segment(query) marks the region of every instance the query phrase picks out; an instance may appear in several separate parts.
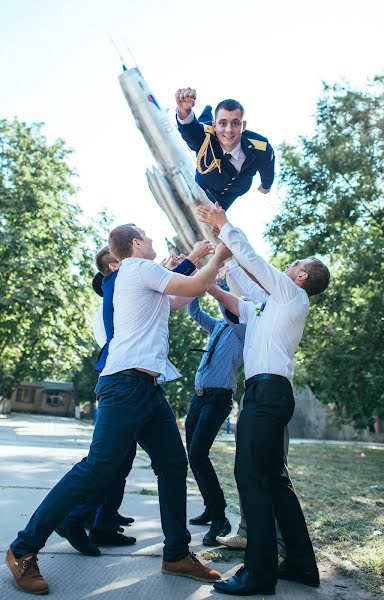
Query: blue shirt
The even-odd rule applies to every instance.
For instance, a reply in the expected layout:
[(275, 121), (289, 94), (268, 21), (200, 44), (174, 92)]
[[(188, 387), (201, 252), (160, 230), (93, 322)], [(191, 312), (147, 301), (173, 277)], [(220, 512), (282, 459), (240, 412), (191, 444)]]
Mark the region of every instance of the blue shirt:
[(195, 388), (222, 388), (236, 390), (236, 378), (237, 372), (243, 361), (243, 350), (246, 326), (242, 324), (235, 324), (228, 321), (229, 327), (224, 328), (226, 321), (212, 317), (200, 307), (199, 299), (195, 298), (188, 306), (188, 312), (192, 319), (196, 321), (203, 329), (210, 333), (207, 349), (208, 351), (215, 342), (216, 335), (220, 335), (219, 340), (209, 361), (210, 352), (204, 353), (196, 373), (195, 380)]

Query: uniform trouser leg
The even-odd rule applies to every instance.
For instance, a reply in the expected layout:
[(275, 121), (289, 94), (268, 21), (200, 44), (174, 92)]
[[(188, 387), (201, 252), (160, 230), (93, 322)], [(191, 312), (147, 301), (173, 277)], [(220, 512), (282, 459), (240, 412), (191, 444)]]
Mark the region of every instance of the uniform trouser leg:
[(224, 398), (219, 392), (200, 397), (193, 395), (190, 409), (185, 422), (187, 447), (190, 465), (205, 503), (213, 519), (224, 519), (226, 503), (217, 475), (209, 458), (209, 452), (219, 430), (232, 408), (232, 399)]
[(284, 429), (293, 414), (294, 400), (290, 384), (286, 382), (264, 380), (255, 383), (247, 388), (244, 401), (244, 408), (238, 422), (238, 437), (235, 467), (235, 475), (244, 510), (248, 535), (245, 556), (245, 565), (254, 571), (261, 584), (272, 585), (277, 581), (277, 550), (275, 520), (276, 516), (286, 544), (288, 559), (303, 568), (313, 568), (315, 560), (312, 546), (298, 500), (288, 477), (282, 476), (284, 451)]
[[(139, 437), (139, 433), (147, 423), (155, 422), (160, 428), (161, 422), (156, 421), (159, 408), (166, 403), (160, 386), (155, 386), (147, 379), (118, 374), (100, 378), (96, 387), (96, 391), (99, 404), (99, 412), (88, 457), (73, 467), (55, 486), (37, 509), (24, 530), (20, 532), (11, 547), (17, 558), (29, 553), (37, 553), (45, 544), (46, 540), (67, 514), (90, 493), (94, 493), (112, 481), (118, 470), (130, 444)], [(173, 457), (168, 457), (169, 468), (168, 479), (173, 477), (172, 465), (175, 461), (181, 464), (179, 469), (186, 473), (186, 456), (177, 438), (178, 431), (175, 423), (176, 431), (173, 436), (176, 441)], [(171, 537), (174, 528), (182, 539), (177, 545), (186, 548), (185, 555), (188, 551), (188, 532), (185, 527), (183, 534), (173, 526), (172, 517), (167, 524)], [(178, 474), (176, 478), (178, 483), (175, 487), (175, 494), (179, 503), (185, 503), (185, 474), (184, 476), (184, 488)], [(170, 432), (166, 429), (165, 434), (169, 437)], [(163, 449), (158, 448), (160, 456)]]

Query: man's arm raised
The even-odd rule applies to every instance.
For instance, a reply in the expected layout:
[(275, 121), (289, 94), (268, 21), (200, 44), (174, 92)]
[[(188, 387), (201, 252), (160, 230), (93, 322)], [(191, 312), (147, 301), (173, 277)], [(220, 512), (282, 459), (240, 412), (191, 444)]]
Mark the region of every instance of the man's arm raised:
[(235, 315), (239, 316), (239, 299), (233, 294), (229, 292), (223, 290), (216, 284), (212, 284), (208, 289), (208, 293), (213, 297), (227, 309)]
[(224, 244), (219, 244), (216, 249), (215, 253), (207, 264), (197, 273), (191, 278), (175, 273), (165, 288), (164, 293), (176, 296), (196, 297), (202, 295), (214, 281), (217, 273), (224, 261), (231, 255), (230, 253)]

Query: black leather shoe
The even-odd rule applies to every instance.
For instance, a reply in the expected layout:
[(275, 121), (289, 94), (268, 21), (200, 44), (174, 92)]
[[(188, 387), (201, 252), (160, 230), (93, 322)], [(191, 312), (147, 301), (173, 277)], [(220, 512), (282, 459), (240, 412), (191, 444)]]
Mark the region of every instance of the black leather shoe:
[(300, 570), (291, 566), (285, 561), (279, 565), (278, 570), (278, 578), (283, 580), (294, 581), (312, 587), (319, 587), (320, 585), (319, 573), (317, 567), (309, 570)]
[(134, 521), (134, 518), (130, 517), (125, 517), (121, 515), (118, 513), (116, 513), (116, 514), (118, 525), (125, 526), (131, 525)]
[(95, 529), (91, 529), (89, 537), (92, 542), (98, 546), (127, 546), (132, 545), (136, 543), (136, 538), (127, 536), (117, 532), (108, 532), (102, 531)]
[(71, 545), (78, 551), (84, 554), (91, 556), (99, 556), (100, 552), (99, 548), (89, 539), (84, 528), (82, 527), (78, 527), (62, 524), (54, 530), (62, 537), (68, 540)]
[(209, 510), (205, 508), (204, 512), (200, 515), (194, 518), (189, 519), (189, 524), (194, 525), (205, 525), (210, 523), (211, 522), (211, 518)]
[(257, 582), (257, 579), (250, 570), (243, 566), (237, 572), (234, 576), (226, 580), (221, 580), (214, 583), (213, 586), (219, 592), (226, 594), (242, 596), (251, 595), (275, 595), (275, 585), (264, 586)]
[(217, 536), (224, 537), (231, 532), (231, 526), (229, 521), (225, 518), (224, 520), (212, 520), (211, 526), (209, 530), (203, 539), (203, 545), (210, 546), (218, 546), (221, 544), (216, 540)]

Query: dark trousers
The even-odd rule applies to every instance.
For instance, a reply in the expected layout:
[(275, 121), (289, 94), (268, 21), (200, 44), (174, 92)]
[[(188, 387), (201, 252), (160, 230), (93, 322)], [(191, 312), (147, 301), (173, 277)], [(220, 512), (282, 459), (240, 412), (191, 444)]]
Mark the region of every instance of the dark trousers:
[(122, 502), (124, 494), (126, 479), (131, 470), (136, 453), (136, 442), (132, 442), (113, 482), (107, 487), (94, 494), (88, 495), (85, 502), (76, 506), (67, 516), (65, 520), (65, 524), (73, 526), (84, 526), (84, 523), (88, 516), (94, 515), (93, 528), (106, 532), (114, 532), (118, 531), (119, 525), (117, 516), (117, 512)]
[(209, 451), (221, 426), (231, 411), (232, 405), (232, 393), (228, 389), (228, 393), (213, 388), (208, 392), (204, 391), (202, 396), (193, 395), (185, 423), (187, 448), (190, 465), (206, 506), (210, 512), (212, 519), (224, 519), (226, 502), (215, 471), (209, 458)]
[(164, 561), (177, 561), (187, 556), (190, 535), (186, 527), (186, 486), (187, 460), (174, 415), (165, 399), (162, 387), (154, 384), (153, 379), (138, 372), (135, 376), (122, 374), (100, 377), (96, 389), (99, 406), (99, 412), (88, 456), (72, 468), (50, 492), (35, 512), (24, 530), (20, 532), (11, 547), (17, 557), (30, 553), (37, 553), (44, 545), (48, 537), (69, 512), (87, 496), (113, 481), (130, 445), (137, 440), (148, 453), (158, 480), (159, 499), (162, 526), (165, 537), (164, 550)]
[(275, 515), (286, 546), (287, 560), (291, 565), (303, 569), (313, 569), (316, 564), (314, 553), (300, 505), (289, 477), (282, 474), (284, 465), (284, 429), (293, 414), (294, 406), (294, 398), (290, 383), (283, 378), (252, 382), (253, 378), (247, 382), (244, 400), (244, 408), (239, 419), (237, 435), (237, 447), (235, 465), (235, 476), (244, 511), (248, 531), (247, 546), (245, 554), (245, 565), (254, 571), (261, 584), (269, 585), (277, 583), (277, 552)]

